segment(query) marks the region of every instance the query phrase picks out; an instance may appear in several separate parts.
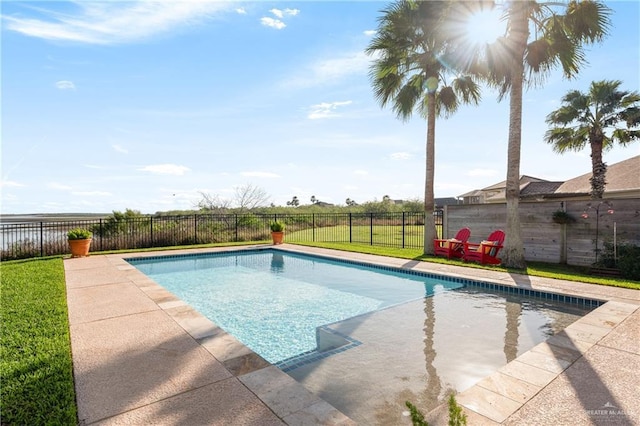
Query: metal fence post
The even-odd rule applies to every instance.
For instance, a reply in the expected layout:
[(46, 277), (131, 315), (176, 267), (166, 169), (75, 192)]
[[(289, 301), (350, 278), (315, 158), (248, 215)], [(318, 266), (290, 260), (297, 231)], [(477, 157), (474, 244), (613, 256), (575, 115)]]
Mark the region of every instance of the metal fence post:
[(353, 242), (352, 227), (352, 214), (353, 213), (349, 212), (349, 242), (351, 243)]
[(405, 248), (405, 213), (403, 210), (402, 215), (402, 248)]
[(154, 247), (153, 229), (153, 218), (151, 215), (150, 220), (150, 246), (153, 247)]
[(197, 226), (197, 218), (198, 220), (197, 214), (194, 214), (194, 243), (196, 244), (198, 243)]
[(43, 257), (44, 255), (44, 250), (43, 231), (43, 222), (40, 222), (40, 256)]
[(370, 213), (370, 245), (373, 245), (373, 213)]

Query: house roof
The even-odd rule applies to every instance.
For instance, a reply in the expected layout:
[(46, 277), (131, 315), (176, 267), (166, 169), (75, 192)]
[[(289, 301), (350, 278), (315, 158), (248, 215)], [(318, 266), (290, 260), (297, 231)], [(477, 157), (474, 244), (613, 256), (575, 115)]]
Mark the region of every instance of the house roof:
[[(636, 189), (640, 189), (640, 155), (608, 166), (606, 173), (606, 186), (605, 191), (608, 193)], [(588, 194), (591, 190), (590, 178), (592, 177), (592, 171), (564, 182), (561, 186), (556, 189), (555, 194)]]
[(461, 195), (458, 197), (461, 198), (476, 196), (480, 196), (482, 193), (482, 191), (476, 189)]
[(520, 197), (530, 197), (546, 195), (555, 192), (564, 182), (557, 182), (545, 181), (543, 182), (530, 182), (520, 190)]
[(435, 205), (438, 206), (453, 205), (458, 204), (461, 202), (459, 200), (454, 197), (446, 197), (442, 198), (435, 198), (434, 201)]
[[(460, 198), (470, 197), (477, 196), (485, 195), (489, 191), (497, 191), (502, 190), (503, 194), (506, 187), (506, 180), (500, 182), (481, 189), (477, 189), (458, 196)], [(519, 180), (521, 189), (528, 184), (532, 182), (547, 182), (546, 180), (526, 175), (521, 175)], [(498, 199), (500, 194), (495, 194), (486, 198), (489, 199), (496, 198), (496, 195), (498, 195)]]

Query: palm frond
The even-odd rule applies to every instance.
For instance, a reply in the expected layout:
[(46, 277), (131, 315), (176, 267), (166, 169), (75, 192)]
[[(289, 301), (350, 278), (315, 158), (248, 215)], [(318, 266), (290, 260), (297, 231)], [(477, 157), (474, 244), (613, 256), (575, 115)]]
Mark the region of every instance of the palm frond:
[(620, 145), (625, 146), (631, 143), (636, 141), (640, 141), (640, 130), (633, 130), (623, 129), (617, 128), (612, 133), (611, 139), (617, 141)]
[(611, 10), (603, 3), (599, 1), (578, 1), (572, 0), (567, 7), (566, 22), (567, 27), (570, 29), (573, 36), (579, 43), (592, 43), (602, 41), (608, 32), (611, 26), (611, 19), (610, 21)]
[(586, 145), (588, 141), (583, 138), (578, 137), (578, 133), (574, 128), (559, 127), (546, 130), (544, 138), (545, 142), (551, 144), (554, 152), (562, 154), (568, 151), (581, 151)]

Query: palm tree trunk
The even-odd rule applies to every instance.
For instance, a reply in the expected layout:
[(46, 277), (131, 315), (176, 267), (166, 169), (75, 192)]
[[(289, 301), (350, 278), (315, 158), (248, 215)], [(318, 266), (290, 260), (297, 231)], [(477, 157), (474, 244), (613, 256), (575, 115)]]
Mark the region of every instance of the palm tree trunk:
[(434, 254), (433, 245), (433, 241), (436, 237), (435, 224), (435, 220), (433, 215), (434, 209), (434, 174), (435, 168), (434, 164), (435, 146), (435, 123), (436, 119), (435, 108), (435, 91), (428, 94), (427, 136), (426, 141), (425, 194), (424, 202), (425, 212), (424, 239), (424, 254)]
[(513, 2), (509, 25), (511, 29), (508, 40), (513, 57), (511, 73), (510, 108), (508, 144), (506, 190), (506, 228), (502, 262), (507, 267), (522, 269), (526, 267), (519, 214), (521, 133), (522, 123), (522, 98), (524, 75), (524, 65), (523, 61), (528, 35), (527, 7), (524, 2)]
[(603, 141), (602, 143), (603, 135), (590, 135), (591, 156), (592, 162), (592, 176), (590, 180), (591, 186), (591, 199), (602, 199), (604, 194), (606, 183), (605, 177), (606, 173), (606, 166), (602, 160)]

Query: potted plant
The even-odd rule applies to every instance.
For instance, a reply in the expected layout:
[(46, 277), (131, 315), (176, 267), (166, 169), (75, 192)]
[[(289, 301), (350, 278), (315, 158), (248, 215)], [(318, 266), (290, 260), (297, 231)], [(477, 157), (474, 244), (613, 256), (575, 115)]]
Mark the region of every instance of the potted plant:
[(281, 222), (275, 221), (270, 224), (271, 233), (273, 242), (274, 245), (281, 244), (283, 243), (285, 224)]
[(563, 210), (558, 210), (553, 212), (552, 217), (553, 222), (560, 224), (567, 224), (572, 223), (576, 221), (575, 218), (565, 211)]
[(92, 238), (92, 234), (89, 230), (82, 228), (75, 228), (68, 231), (67, 235), (69, 244), (71, 251), (71, 258), (88, 256), (89, 251)]

